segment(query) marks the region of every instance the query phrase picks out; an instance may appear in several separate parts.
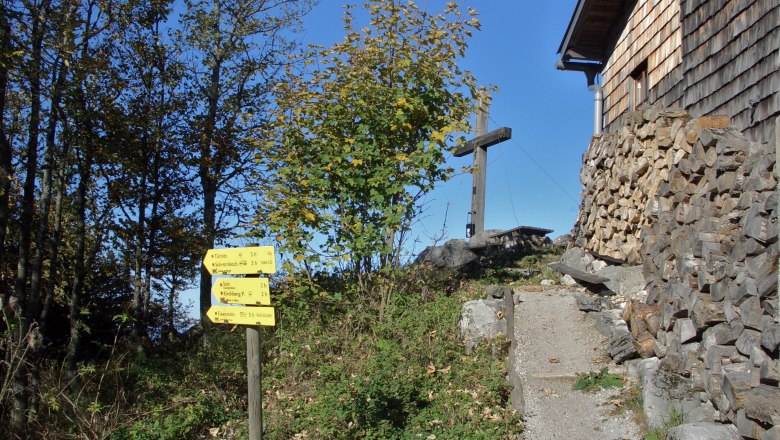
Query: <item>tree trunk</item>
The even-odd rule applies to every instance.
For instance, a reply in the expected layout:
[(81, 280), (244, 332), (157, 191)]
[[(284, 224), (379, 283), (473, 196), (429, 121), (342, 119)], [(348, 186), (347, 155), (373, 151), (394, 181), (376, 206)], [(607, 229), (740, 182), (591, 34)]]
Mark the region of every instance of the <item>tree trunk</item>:
[[(87, 216), (87, 193), (91, 180), (92, 153), (88, 147), (79, 161), (79, 172), (80, 178), (76, 196), (77, 223), (76, 228), (77, 233), (75, 255), (75, 270), (70, 299), (70, 338), (65, 360), (66, 374), (73, 388), (77, 387), (76, 379), (77, 367), (77, 358), (79, 349), (82, 323), (81, 318), (81, 301), (83, 293), (86, 275), (86, 268), (85, 264), (87, 232), (86, 228)], [(87, 142), (92, 142), (88, 138)]]
[[(8, 63), (0, 63), (0, 271), (4, 271), (6, 264), (6, 236), (10, 213), (10, 206), (9, 208), (11, 182), (13, 178), (14, 170), (12, 161), (13, 155), (13, 150), (9, 140), (5, 125), (6, 97), (8, 82)], [(3, 51), (11, 52), (15, 48), (11, 47), (10, 28), (5, 2), (0, 2), (0, 41), (8, 45)], [(0, 292), (0, 305), (7, 304), (6, 291)]]
[[(215, 231), (216, 209), (216, 186), (212, 181), (204, 185), (203, 191), (204, 195), (204, 239), (206, 248), (209, 249), (214, 247), (216, 235)], [(212, 279), (211, 275), (205, 267), (201, 265), (200, 274), (200, 303), (201, 321), (204, 331), (208, 331), (211, 323), (206, 313), (211, 306), (211, 285)], [(203, 253), (205, 256), (205, 249)]]
[[(38, 167), (38, 139), (40, 122), (41, 100), (41, 71), (40, 66), (44, 31), (39, 20), (33, 18), (31, 35), (32, 39), (31, 62), (28, 73), (30, 86), (30, 109), (26, 155), (25, 179), (23, 187), (22, 210), (20, 218), (20, 237), (19, 241), (17, 271), (14, 293), (27, 316), (27, 283), (32, 233), (33, 218), (35, 206), (35, 184)], [(31, 11), (34, 18), (40, 15), (40, 11), (35, 10)]]
[[(136, 230), (134, 260), (134, 284), (132, 310), (133, 315), (132, 340), (136, 350), (139, 353), (143, 352), (142, 343), (144, 320), (143, 312), (144, 282), (143, 272), (145, 265), (144, 265), (146, 237), (145, 231), (146, 227), (147, 181), (147, 177), (146, 164), (142, 164), (143, 169), (140, 183), (138, 191), (140, 191), (138, 208), (138, 217), (136, 225)], [(143, 157), (145, 161), (147, 154), (147, 140), (142, 140)]]
[(151, 175), (152, 195), (151, 209), (149, 222), (151, 226), (148, 235), (148, 240), (147, 255), (145, 261), (145, 269), (143, 315), (144, 320), (149, 320), (152, 285), (154, 263), (158, 253), (157, 240), (157, 233), (160, 225), (159, 212), (162, 197), (164, 190), (161, 185), (160, 178), (160, 168), (165, 165), (161, 164), (160, 152), (162, 147), (159, 135), (155, 135), (153, 140), (155, 147), (153, 155)]
[(40, 210), (38, 218), (38, 225), (35, 241), (36, 245), (31, 272), (30, 290), (27, 319), (31, 322), (38, 320), (40, 311), (40, 287), (43, 268), (44, 251), (46, 247), (44, 245), (48, 231), (52, 195), (53, 175), (55, 164), (57, 149), (55, 137), (60, 113), (59, 107), (66, 73), (65, 62), (59, 65), (59, 72), (54, 73), (53, 89), (51, 95), (50, 111), (46, 136), (46, 147), (43, 170), (43, 178), (41, 184)]
[(176, 299), (178, 291), (178, 278), (175, 274), (171, 274), (171, 280), (168, 295), (168, 300), (167, 321), (171, 331), (175, 331), (175, 313)]
[[(60, 168), (57, 182), (58, 186), (55, 198), (54, 228), (49, 241), (50, 254), (49, 259), (49, 269), (48, 280), (41, 313), (40, 318), (40, 330), (45, 339), (47, 335), (47, 325), (50, 314), (51, 306), (57, 284), (57, 273), (59, 261), (59, 249), (62, 237), (63, 200), (67, 184), (67, 172), (65, 168)], [(62, 150), (62, 157), (67, 157), (67, 145)]]
[[(30, 107), (27, 145), (26, 150), (26, 169), (22, 200), (22, 211), (20, 217), (20, 232), (16, 278), (13, 295), (18, 299), (23, 314), (18, 330), (25, 339), (23, 344), (29, 344), (27, 338), (31, 325), (27, 285), (33, 221), (35, 205), (35, 183), (37, 175), (41, 103), (41, 55), (45, 29), (41, 20), (36, 19), (45, 13), (37, 8), (31, 8), (31, 58), (28, 73), (30, 92)], [(21, 435), (27, 431), (30, 391), (27, 378), (28, 369), (23, 366), (17, 370), (14, 379), (14, 401), (11, 414), (11, 423), (12, 431)]]
[[(207, 249), (213, 248), (216, 240), (216, 203), (217, 189), (216, 174), (213, 169), (212, 145), (216, 128), (216, 120), (220, 86), (220, 63), (216, 60), (211, 72), (208, 102), (208, 111), (205, 123), (205, 131), (200, 148), (200, 178), (204, 201), (203, 228), (204, 243)], [(205, 314), (211, 306), (211, 274), (201, 265), (200, 282), (200, 302), (201, 322), (205, 332), (210, 328), (210, 321)]]

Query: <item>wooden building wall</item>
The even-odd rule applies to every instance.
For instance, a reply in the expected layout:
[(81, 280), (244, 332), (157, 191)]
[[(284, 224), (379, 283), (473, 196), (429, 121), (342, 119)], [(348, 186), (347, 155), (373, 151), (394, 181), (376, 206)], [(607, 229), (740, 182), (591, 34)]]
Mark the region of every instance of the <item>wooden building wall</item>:
[(767, 142), (773, 140), (774, 120), (780, 113), (780, 0), (637, 0), (622, 32), (616, 39), (613, 51), (602, 73), (604, 97), (604, 124), (606, 132), (622, 125), (626, 113), (633, 109), (631, 99), (631, 73), (642, 63), (646, 61), (649, 93), (647, 101), (669, 107), (682, 107), (695, 117), (706, 115), (723, 114), (731, 116), (735, 126), (753, 140)]
[(780, 114), (780, 0), (682, 0), (683, 38), (683, 65), (684, 91), (682, 105), (694, 116), (713, 114), (726, 114), (732, 117), (733, 124), (754, 141), (769, 142), (773, 137), (774, 118)]
[(643, 62), (647, 62), (648, 101), (653, 102), (660, 100), (667, 105), (678, 105), (682, 90), (682, 35), (680, 15), (680, 0), (637, 0), (630, 14), (626, 26), (616, 40), (614, 49), (602, 72), (604, 99), (604, 125), (606, 130), (620, 126), (627, 111), (633, 110), (631, 99), (631, 74)]

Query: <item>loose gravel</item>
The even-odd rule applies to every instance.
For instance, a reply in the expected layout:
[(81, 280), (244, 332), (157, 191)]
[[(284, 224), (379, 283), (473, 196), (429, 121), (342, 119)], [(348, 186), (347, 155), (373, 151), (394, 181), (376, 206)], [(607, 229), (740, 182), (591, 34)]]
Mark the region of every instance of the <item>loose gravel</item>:
[(523, 386), (525, 405), (525, 440), (546, 440), (550, 439), (571, 440), (626, 440), (641, 439), (640, 431), (629, 412), (614, 412), (615, 406), (609, 402), (614, 401), (621, 391), (613, 389), (590, 393), (575, 391), (571, 388), (579, 372), (597, 371), (606, 366), (613, 372), (620, 372), (620, 368), (612, 363), (605, 351), (607, 342), (584, 313), (577, 310), (573, 293), (565, 290), (539, 292), (519, 292), (519, 303), (515, 310), (515, 337), (517, 341), (515, 371)]

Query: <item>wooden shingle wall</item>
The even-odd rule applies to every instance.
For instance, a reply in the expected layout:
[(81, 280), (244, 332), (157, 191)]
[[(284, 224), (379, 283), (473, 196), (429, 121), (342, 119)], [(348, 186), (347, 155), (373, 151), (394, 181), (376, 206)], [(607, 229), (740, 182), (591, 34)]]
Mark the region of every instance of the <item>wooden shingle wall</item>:
[(682, 0), (683, 34), (683, 58), (684, 96), (682, 104), (693, 116), (712, 114), (726, 114), (732, 117), (734, 125), (749, 137), (757, 141), (766, 142), (772, 140), (774, 119), (780, 112), (780, 2), (773, 0)]
[(682, 34), (680, 16), (680, 0), (638, 0), (631, 13), (625, 28), (617, 40), (613, 52), (602, 73), (604, 97), (604, 123), (607, 130), (620, 126), (627, 111), (633, 110), (630, 95), (631, 85), (630, 74), (643, 62), (647, 63), (648, 86), (649, 90), (648, 101), (653, 102), (660, 99), (666, 106), (678, 105), (682, 90), (681, 78), (682, 48)]

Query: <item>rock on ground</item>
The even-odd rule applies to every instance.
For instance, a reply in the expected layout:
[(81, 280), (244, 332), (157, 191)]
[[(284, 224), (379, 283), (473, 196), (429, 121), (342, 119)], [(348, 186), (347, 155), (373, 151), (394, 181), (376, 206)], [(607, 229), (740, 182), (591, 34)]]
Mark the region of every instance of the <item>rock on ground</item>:
[(683, 415), (684, 419), (691, 422), (710, 422), (714, 419), (715, 411), (711, 405), (704, 405), (700, 400), (699, 392), (693, 391), (691, 380), (676, 373), (662, 370), (659, 363), (644, 372), (642, 383), (643, 408), (650, 427), (661, 427), (668, 422), (672, 412)]
[(647, 285), (647, 283), (643, 275), (643, 270), (642, 266), (633, 266), (629, 267), (615, 266), (607, 266), (602, 269), (595, 272), (596, 274), (611, 279), (604, 285), (614, 292), (627, 298), (636, 298), (637, 293), (644, 290)]
[(498, 335), (507, 333), (507, 320), (503, 319), (504, 309), (504, 299), (486, 299), (484, 300), (475, 300), (467, 302), (463, 305), (460, 319), (458, 323), (458, 333), (460, 337), (465, 339), (466, 349), (466, 354), (471, 354), (478, 341), (491, 339)]
[(741, 440), (741, 438), (737, 433), (733, 425), (726, 425), (710, 422), (699, 422), (697, 423), (691, 423), (680, 425), (669, 430), (666, 440)]
[(477, 256), (467, 248), (466, 240), (454, 239), (447, 241), (443, 246), (428, 247), (416, 258), (415, 263), (420, 264), (429, 264), (434, 267), (441, 268), (459, 268), (476, 260)]
[(561, 256), (561, 262), (567, 266), (587, 273), (590, 264), (594, 261), (594, 257), (579, 247), (574, 247), (568, 250)]

